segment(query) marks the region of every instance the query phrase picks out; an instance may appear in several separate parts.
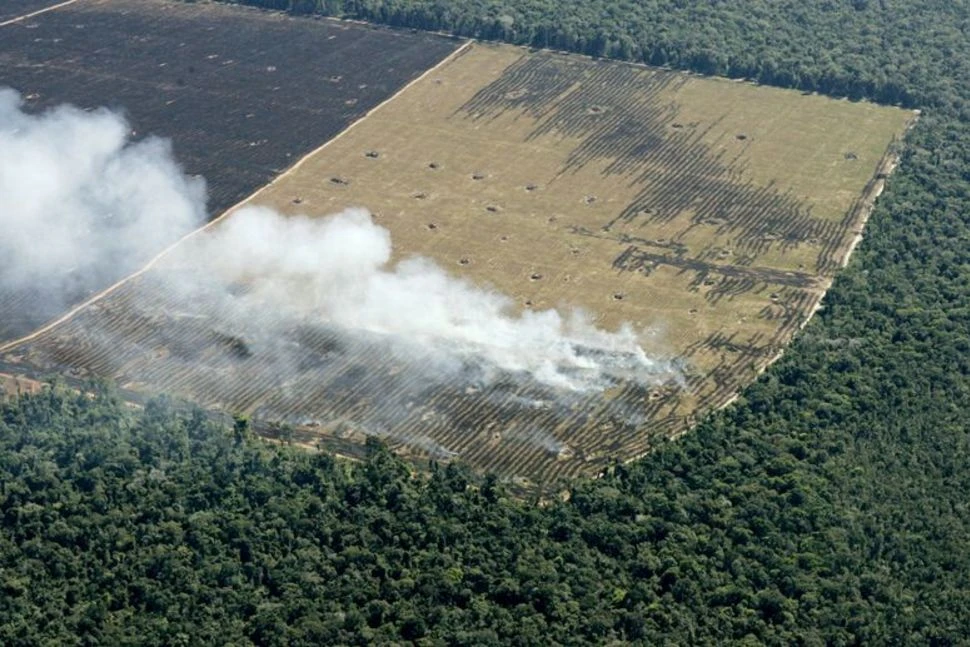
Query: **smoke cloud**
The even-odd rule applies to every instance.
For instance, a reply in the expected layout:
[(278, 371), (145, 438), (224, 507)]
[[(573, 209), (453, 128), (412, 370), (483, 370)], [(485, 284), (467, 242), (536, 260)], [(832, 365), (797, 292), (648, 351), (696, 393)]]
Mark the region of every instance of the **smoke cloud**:
[(205, 186), (202, 180), (185, 177), (174, 160), (169, 142), (152, 137), (136, 143), (129, 142), (130, 127), (122, 116), (104, 109), (88, 111), (64, 105), (37, 115), (25, 113), (19, 93), (0, 87), (0, 231), (0, 291), (31, 291), (36, 308), (60, 306), (108, 284), (146, 261), (152, 254), (205, 220)]
[(579, 311), (562, 314), (554, 310), (516, 312), (510, 298), (453, 276), (429, 260), (414, 256), (391, 266), (392, 242), (388, 231), (373, 222), (367, 210), (355, 209), (322, 218), (284, 217), (267, 208), (251, 207), (239, 210), (224, 223), (186, 248), (185, 259), (205, 259), (205, 271), (191, 274), (206, 277), (211, 301), (212, 280), (222, 283), (238, 317), (252, 320), (253, 313), (270, 312), (275, 322), (325, 322), (343, 330), (382, 335), (393, 341), (400, 352), (434, 361), (435, 370), (447, 373), (476, 367), (480, 381), (499, 374), (527, 374), (546, 386), (579, 391), (604, 388), (617, 380), (655, 380), (659, 374), (669, 377), (669, 367), (648, 357), (638, 344), (636, 332), (629, 325), (615, 332), (600, 331)]
[[(645, 354), (631, 325), (610, 332), (596, 328), (582, 311), (520, 310), (507, 295), (456, 277), (424, 257), (393, 261), (391, 235), (360, 208), (336, 214), (286, 217), (264, 207), (243, 207), (210, 228), (186, 239), (104, 303), (65, 325), (70, 344), (120, 372), (109, 376), (138, 389), (178, 389), (191, 380), (193, 391), (178, 393), (212, 406), (234, 406), (240, 389), (257, 418), (307, 424), (334, 424), (351, 432), (396, 437), (435, 456), (452, 457), (456, 452), (437, 443), (431, 430), (448, 427), (491, 435), (560, 456), (572, 450), (551, 432), (568, 424), (585, 424), (587, 415), (608, 416), (612, 424), (631, 426), (634, 415), (598, 392), (617, 385), (648, 388), (678, 379), (675, 367)], [(129, 141), (130, 126), (116, 113), (61, 107), (36, 116), (25, 113), (16, 92), (0, 90), (0, 299), (11, 290), (41, 291), (46, 303), (74, 300), (141, 266), (164, 246), (204, 221), (205, 183), (185, 177), (164, 140)], [(39, 341), (27, 350), (54, 369), (60, 360)], [(472, 402), (476, 412), (467, 415), (440, 404), (439, 397)]]

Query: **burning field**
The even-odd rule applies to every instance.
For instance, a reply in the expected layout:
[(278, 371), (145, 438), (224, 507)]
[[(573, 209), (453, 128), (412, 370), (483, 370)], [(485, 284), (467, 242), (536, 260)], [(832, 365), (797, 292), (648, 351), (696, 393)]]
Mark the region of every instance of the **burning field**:
[[(193, 213), (153, 214), (166, 222), (142, 229), (142, 242), (107, 262), (48, 264), (35, 270), (24, 263), (14, 269), (9, 261), (0, 270), (0, 344), (22, 335), (142, 265), (171, 241), (243, 199), (455, 49), (460, 44), (444, 38), (320, 20), (309, 20), (209, 3), (189, 3), (158, 0), (83, 0), (0, 28), (0, 85), (17, 89), (28, 115), (55, 109), (32, 132), (15, 134), (16, 102), (8, 98), (3, 109), (5, 181), (0, 207), (14, 222), (27, 219), (26, 211), (53, 213), (71, 190), (66, 178), (76, 172), (114, 176), (115, 186), (124, 181), (122, 170), (110, 171), (107, 166), (136, 159), (177, 160), (187, 175), (205, 178), (208, 202), (193, 198)], [(127, 192), (83, 196), (81, 209), (88, 214), (170, 206), (166, 199), (185, 181), (169, 173), (163, 196), (152, 198), (153, 187), (129, 184)], [(84, 129), (63, 103), (88, 111), (109, 108), (123, 116), (98, 129)], [(36, 0), (7, 0), (0, 9), (0, 18), (22, 16), (56, 3)], [(57, 179), (34, 173), (19, 153), (27, 143), (53, 158), (44, 166), (48, 175), (63, 175)], [(78, 146), (105, 147), (107, 141), (114, 147), (88, 158), (89, 169), (77, 168)], [(28, 286), (14, 286), (9, 273), (33, 273)], [(128, 139), (140, 144), (122, 152)], [(84, 140), (85, 132), (98, 141)], [(152, 139), (161, 135), (169, 144)]]
[(565, 55), (469, 43), (225, 217), (75, 315), (4, 351), (6, 364), (109, 377), (130, 391), (175, 393), (213, 408), (295, 425), (302, 435), (339, 448), (375, 435), (412, 456), (463, 460), (474, 467), (539, 482), (602, 470), (609, 462), (638, 456), (659, 439), (683, 433), (701, 413), (724, 404), (774, 358), (807, 320), (861, 231), (869, 208), (891, 168), (897, 140), (914, 117), (911, 112)]

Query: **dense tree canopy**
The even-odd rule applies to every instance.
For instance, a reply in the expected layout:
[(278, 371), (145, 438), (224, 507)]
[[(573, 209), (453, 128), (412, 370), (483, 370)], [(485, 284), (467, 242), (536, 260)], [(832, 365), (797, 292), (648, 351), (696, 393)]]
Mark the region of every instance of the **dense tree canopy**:
[[(603, 478), (572, 484), (570, 500), (541, 506), (515, 500), (491, 477), (480, 481), (453, 465), (415, 476), (376, 444), (360, 464), (250, 439), (244, 420), (232, 428), (159, 399), (140, 411), (127, 408), (105, 387), (89, 398), (59, 388), (4, 404), (0, 416), (0, 636), (2, 644), (163, 642), (169, 644), (372, 642), (402, 640), (472, 644), (586, 643), (622, 639), (689, 644), (743, 641), (777, 644), (872, 643), (954, 644), (970, 642), (970, 433), (970, 122), (965, 108), (970, 94), (967, 1), (685, 2), (457, 2), (453, 0), (362, 0), (323, 9), (387, 22), (642, 59), (695, 70), (755, 77), (776, 84), (902, 102), (927, 109), (869, 223), (866, 238), (827, 296), (824, 308), (781, 359), (731, 407), (704, 420), (694, 432)], [(258, 0), (260, 4), (306, 11), (320, 3)]]
[(754, 79), (769, 84), (913, 106), (931, 104), (964, 109), (970, 73), (970, 41), (966, 37), (970, 24), (970, 6), (963, 0), (914, 3), (907, 0), (749, 0), (740, 3), (717, 0), (479, 0), (235, 0), (260, 7), (356, 18), (397, 26), (443, 31), (463, 36), (560, 49), (697, 71), (702, 73)]
[[(234, 427), (212, 423), (200, 409), (180, 410), (162, 398), (135, 412), (104, 387), (91, 396), (56, 388), (3, 405), (0, 420), (0, 589), (0, 642), (6, 645), (52, 643), (279, 644), (368, 643), (428, 637), (454, 644), (586, 643), (617, 639), (695, 643), (745, 639), (777, 643), (861, 642), (903, 637), (914, 642), (965, 640), (970, 546), (965, 508), (967, 437), (955, 426), (947, 438), (902, 422), (887, 430), (877, 419), (869, 434), (853, 436), (824, 428), (808, 406), (852, 416), (840, 403), (839, 381), (825, 385), (826, 402), (814, 402), (812, 378), (789, 363), (748, 393), (746, 402), (635, 466), (617, 467), (607, 479), (575, 484), (570, 500), (542, 507), (516, 502), (492, 477), (478, 482), (455, 464), (415, 475), (377, 443), (363, 462), (349, 462), (296, 448), (268, 445), (251, 435), (242, 419)], [(783, 391), (809, 399), (783, 406), (802, 413), (794, 424), (777, 400)]]

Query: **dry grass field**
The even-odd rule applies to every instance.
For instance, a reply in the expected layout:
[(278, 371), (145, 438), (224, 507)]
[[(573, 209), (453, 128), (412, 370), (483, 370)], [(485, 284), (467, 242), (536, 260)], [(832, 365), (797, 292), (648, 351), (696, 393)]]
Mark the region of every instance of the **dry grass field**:
[(382, 340), (361, 336), (348, 345), (325, 323), (288, 329), (287, 342), (301, 357), (281, 375), (274, 353), (261, 354), (216, 327), (204, 301), (165, 289), (165, 272), (202, 271), (204, 260), (164, 263), (61, 325), (6, 354), (6, 361), (113, 377), (130, 389), (172, 391), (214, 407), (300, 424), (302, 432), (343, 443), (377, 432), (405, 453), (444, 459), (456, 457), (476, 467), (538, 482), (600, 470), (614, 459), (627, 460), (646, 451), (657, 438), (682, 434), (702, 412), (725, 404), (781, 351), (812, 312), (852, 246), (892, 164), (894, 146), (914, 117), (912, 112), (572, 56), (475, 43), (459, 52), (260, 193), (255, 201), (285, 213), (323, 215), (352, 206), (365, 206), (392, 235), (396, 259), (417, 255), (432, 259), (453, 274), (512, 297), (522, 310), (583, 308), (606, 330), (631, 322), (649, 354), (675, 360), (683, 374), (651, 387), (623, 382), (604, 392), (564, 396), (529, 381), (505, 380), (481, 390), (419, 379), (387, 351)]

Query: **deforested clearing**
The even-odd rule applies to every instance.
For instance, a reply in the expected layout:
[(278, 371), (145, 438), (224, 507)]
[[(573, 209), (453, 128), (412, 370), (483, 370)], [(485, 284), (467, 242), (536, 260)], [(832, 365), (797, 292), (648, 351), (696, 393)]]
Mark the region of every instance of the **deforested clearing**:
[[(442, 37), (326, 20), (311, 20), (211, 3), (189, 3), (161, 0), (84, 0), (0, 27), (0, 88), (10, 87), (21, 95), (25, 112), (37, 115), (67, 103), (83, 110), (110, 109), (124, 119), (131, 144), (156, 136), (170, 142), (175, 158), (187, 174), (205, 177), (209, 201), (199, 209), (217, 215), (259, 188), (458, 47), (459, 43)], [(32, 286), (11, 285), (9, 259), (0, 258), (0, 344), (18, 338), (140, 266), (150, 257), (133, 252), (91, 272), (39, 271)], [(28, 0), (0, 2), (0, 18), (24, 16), (57, 3)], [(143, 251), (158, 252), (175, 239), (158, 237), (144, 242)], [(7, 158), (13, 168), (23, 170), (24, 160)], [(31, 180), (41, 186), (51, 180), (37, 173)]]
[[(499, 295), (504, 314), (489, 325), (520, 335), (551, 312), (585, 311), (581, 333), (562, 335), (571, 353), (566, 366), (508, 362), (432, 334), (404, 350), (392, 340), (401, 323), (384, 311), (334, 309), (311, 277), (294, 270), (266, 289), (265, 251), (256, 243), (234, 249), (243, 262), (224, 260), (206, 240), (232, 244), (235, 216), (72, 319), (7, 354), (7, 360), (112, 377), (127, 389), (171, 391), (210, 406), (297, 425), (301, 431), (341, 443), (377, 434), (406, 454), (464, 461), (477, 468), (540, 481), (600, 471), (613, 460), (627, 460), (688, 429), (700, 414), (724, 404), (775, 357), (810, 316), (848, 253), (891, 166), (913, 112), (574, 56), (475, 43), (464, 48), (260, 193), (254, 202), (288, 216), (319, 216), (365, 208), (337, 224), (359, 241), (389, 237), (387, 275), (436, 277), (430, 284), (468, 320), (494, 321), (480, 294)], [(374, 286), (351, 273), (332, 270), (354, 290), (342, 296), (370, 303)], [(407, 324), (428, 301), (423, 295), (403, 304), (381, 303)], [(386, 282), (381, 254), (364, 270)], [(218, 284), (186, 282), (185, 278), (218, 274)], [(593, 365), (596, 381), (570, 382)], [(302, 218), (293, 220), (309, 238), (317, 232)], [(527, 350), (509, 342), (503, 349), (527, 356)], [(638, 353), (626, 345), (631, 330)], [(474, 364), (487, 355), (487, 370)]]
[(65, 0), (6, 0), (0, 8), (0, 26), (6, 23), (20, 19), (24, 19), (55, 6)]

